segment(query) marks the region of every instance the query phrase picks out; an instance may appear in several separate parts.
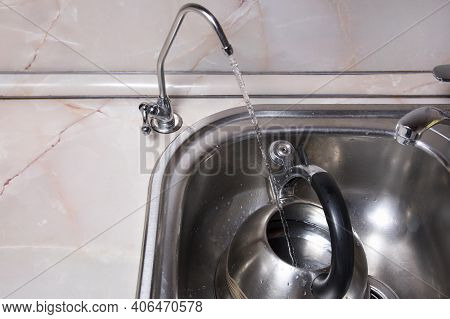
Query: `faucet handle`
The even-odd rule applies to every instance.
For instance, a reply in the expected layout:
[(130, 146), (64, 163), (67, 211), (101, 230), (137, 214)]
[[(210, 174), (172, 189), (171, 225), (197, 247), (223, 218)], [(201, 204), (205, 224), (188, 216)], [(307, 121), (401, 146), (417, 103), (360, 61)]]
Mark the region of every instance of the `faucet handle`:
[(149, 104), (144, 102), (139, 105), (139, 109), (142, 115), (143, 121), (143, 123), (141, 129), (142, 134), (147, 135), (149, 135), (150, 134), (152, 129), (150, 124), (149, 119), (150, 108), (154, 107), (153, 106)]

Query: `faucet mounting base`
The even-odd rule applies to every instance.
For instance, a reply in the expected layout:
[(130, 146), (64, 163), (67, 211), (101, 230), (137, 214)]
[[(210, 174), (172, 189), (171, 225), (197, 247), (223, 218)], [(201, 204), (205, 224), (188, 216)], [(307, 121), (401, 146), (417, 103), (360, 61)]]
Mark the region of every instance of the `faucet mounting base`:
[(173, 120), (169, 122), (164, 122), (157, 119), (152, 119), (151, 121), (151, 125), (152, 129), (159, 133), (165, 134), (169, 134), (174, 132), (178, 130), (182, 127), (183, 122), (181, 117), (176, 113), (173, 113)]

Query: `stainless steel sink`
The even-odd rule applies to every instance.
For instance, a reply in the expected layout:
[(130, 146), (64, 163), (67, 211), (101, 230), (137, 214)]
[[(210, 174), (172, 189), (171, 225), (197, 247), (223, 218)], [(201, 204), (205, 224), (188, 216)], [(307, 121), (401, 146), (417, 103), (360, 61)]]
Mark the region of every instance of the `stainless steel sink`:
[[(367, 256), (370, 276), (389, 287), (401, 298), (448, 298), (450, 293), (450, 174), (438, 161), (421, 149), (401, 146), (393, 140), (393, 131), (396, 121), (404, 114), (416, 106), (380, 105), (375, 106), (325, 105), (314, 105), (291, 106), (288, 112), (285, 105), (261, 105), (256, 107), (266, 144), (278, 139), (285, 139), (296, 145), (303, 144), (310, 162), (330, 172), (337, 181), (347, 202), (353, 227), (362, 240)], [(147, 224), (138, 294), (142, 298), (215, 298), (214, 277), (219, 258), (229, 244), (238, 228), (247, 216), (268, 202), (268, 186), (265, 172), (250, 121), (244, 108), (237, 108), (213, 115), (181, 134), (167, 149), (157, 164), (150, 184)], [(296, 196), (306, 201), (319, 202), (306, 183), (298, 183), (295, 192)], [(443, 145), (438, 136), (429, 135), (423, 140), (427, 143), (443, 147), (442, 151), (448, 155), (448, 145)]]

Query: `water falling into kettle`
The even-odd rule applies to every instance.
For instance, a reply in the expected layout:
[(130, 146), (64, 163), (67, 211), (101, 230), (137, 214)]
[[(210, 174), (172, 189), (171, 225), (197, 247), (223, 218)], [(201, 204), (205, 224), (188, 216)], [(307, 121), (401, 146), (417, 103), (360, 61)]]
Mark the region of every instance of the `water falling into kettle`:
[(258, 146), (262, 156), (263, 162), (268, 172), (269, 183), (275, 198), (276, 203), (282, 224), (284, 233), (286, 240), (291, 261), (293, 266), (298, 266), (298, 262), (295, 254), (290, 236), (289, 229), (281, 202), (278, 196), (280, 187), (273, 175), (271, 167), (267, 157), (267, 152), (262, 143), (262, 133), (252, 104), (241, 72), (239, 68), (238, 64), (233, 55), (229, 55), (229, 61), (239, 86), (254, 129)]

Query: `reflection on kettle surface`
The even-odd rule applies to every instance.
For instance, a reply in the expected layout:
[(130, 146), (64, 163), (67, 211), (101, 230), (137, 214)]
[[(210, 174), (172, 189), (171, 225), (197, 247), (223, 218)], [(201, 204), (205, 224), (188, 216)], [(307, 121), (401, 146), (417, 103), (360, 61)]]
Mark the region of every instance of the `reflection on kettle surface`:
[[(285, 215), (289, 226), (289, 230), (296, 256), (299, 262), (297, 267), (291, 265), (290, 258), (277, 208), (273, 205), (264, 206), (250, 216), (242, 225), (235, 236), (230, 246), (221, 258), (217, 269), (215, 284), (217, 298), (316, 298), (321, 297), (314, 294), (314, 279), (329, 272), (332, 257), (332, 246), (327, 221), (321, 207), (314, 204), (290, 200), (284, 204)], [(331, 297), (348, 298), (369, 298), (367, 261), (362, 244), (356, 234), (350, 232), (354, 238), (353, 247), (354, 254), (343, 257), (351, 259), (352, 271), (350, 275), (348, 285), (342, 295)]]

